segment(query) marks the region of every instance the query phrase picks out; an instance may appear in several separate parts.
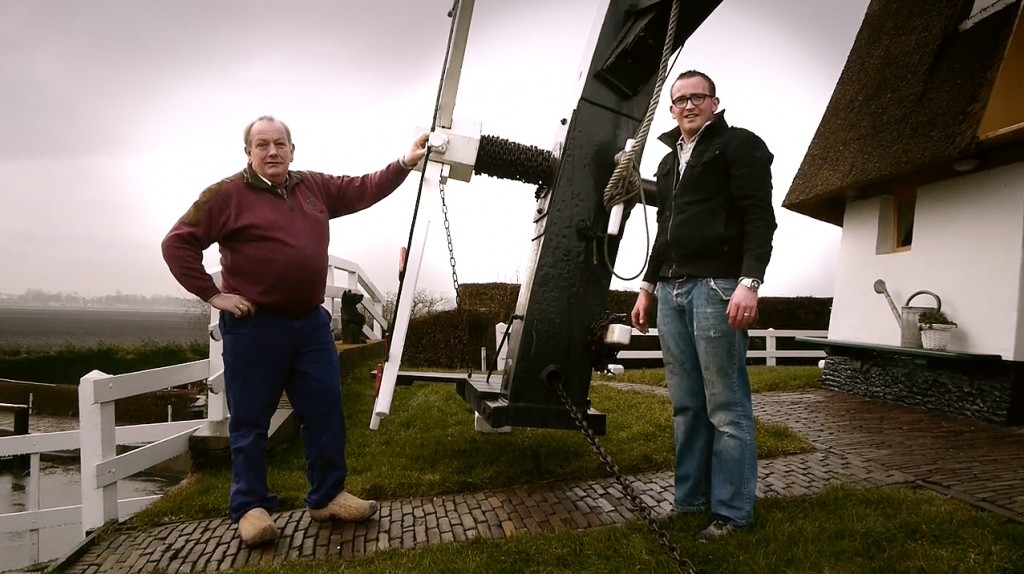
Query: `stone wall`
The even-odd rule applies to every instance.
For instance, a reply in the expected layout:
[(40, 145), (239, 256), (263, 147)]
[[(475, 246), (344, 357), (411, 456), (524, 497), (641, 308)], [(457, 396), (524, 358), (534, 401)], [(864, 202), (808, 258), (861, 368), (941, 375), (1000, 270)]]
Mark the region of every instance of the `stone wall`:
[(872, 354), (859, 356), (828, 356), (823, 367), (822, 386), (826, 388), (895, 403), (923, 408), (1000, 424), (1024, 424), (1021, 414), (1022, 391), (1014, 379), (1015, 365), (1006, 361), (980, 364), (954, 361), (932, 361), (909, 357)]

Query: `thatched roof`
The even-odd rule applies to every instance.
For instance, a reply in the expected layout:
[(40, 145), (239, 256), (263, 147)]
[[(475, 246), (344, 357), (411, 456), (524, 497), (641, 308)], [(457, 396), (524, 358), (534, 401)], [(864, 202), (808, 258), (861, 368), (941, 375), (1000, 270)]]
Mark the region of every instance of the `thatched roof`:
[(840, 225), (848, 197), (867, 196), (899, 184), (917, 185), (951, 174), (950, 162), (968, 155), (977, 144), (977, 131), (1016, 20), (1021, 0), (1009, 4), (962, 31), (958, 29), (974, 3), (970, 0), (872, 0), (832, 98), (782, 206), (818, 219)]

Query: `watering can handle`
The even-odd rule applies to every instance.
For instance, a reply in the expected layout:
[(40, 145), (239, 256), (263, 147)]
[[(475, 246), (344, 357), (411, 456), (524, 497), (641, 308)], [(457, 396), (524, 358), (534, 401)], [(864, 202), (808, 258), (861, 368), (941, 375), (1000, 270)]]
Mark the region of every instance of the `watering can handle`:
[(916, 296), (924, 294), (931, 295), (935, 299), (936, 305), (935, 311), (941, 311), (941, 301), (938, 295), (933, 292), (926, 290), (920, 290), (911, 294), (908, 298), (905, 305), (910, 307), (911, 300), (913, 300)]

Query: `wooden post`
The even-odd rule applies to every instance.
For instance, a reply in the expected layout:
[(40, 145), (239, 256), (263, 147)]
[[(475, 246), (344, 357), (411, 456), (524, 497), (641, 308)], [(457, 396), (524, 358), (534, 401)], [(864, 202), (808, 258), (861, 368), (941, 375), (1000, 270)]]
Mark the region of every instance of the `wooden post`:
[[(30, 456), (30, 470), (29, 487), (27, 495), (27, 509), (29, 512), (38, 511), (40, 508), (40, 463), (41, 457), (40, 453), (32, 453)], [(30, 559), (33, 564), (40, 563), (39, 529), (31, 529), (28, 533), (30, 548)]]
[(100, 487), (97, 472), (97, 463), (116, 457), (115, 415), (114, 402), (96, 403), (95, 396), (96, 386), (103, 379), (110, 376), (95, 369), (81, 378), (79, 387), (80, 455), (82, 501), (82, 522), (83, 536), (88, 536), (90, 532), (108, 522), (118, 518), (117, 482)]
[(14, 409), (13, 430), (13, 435), (25, 435), (29, 433), (29, 407), (26, 405), (19, 405)]

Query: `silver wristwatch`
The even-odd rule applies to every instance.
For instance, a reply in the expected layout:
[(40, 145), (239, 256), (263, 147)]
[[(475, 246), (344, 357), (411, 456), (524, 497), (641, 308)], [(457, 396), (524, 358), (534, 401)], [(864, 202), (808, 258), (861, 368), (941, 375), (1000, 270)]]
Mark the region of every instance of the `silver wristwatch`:
[(756, 293), (761, 285), (761, 280), (755, 278), (745, 277), (741, 277), (739, 280), (739, 284), (747, 288)]

